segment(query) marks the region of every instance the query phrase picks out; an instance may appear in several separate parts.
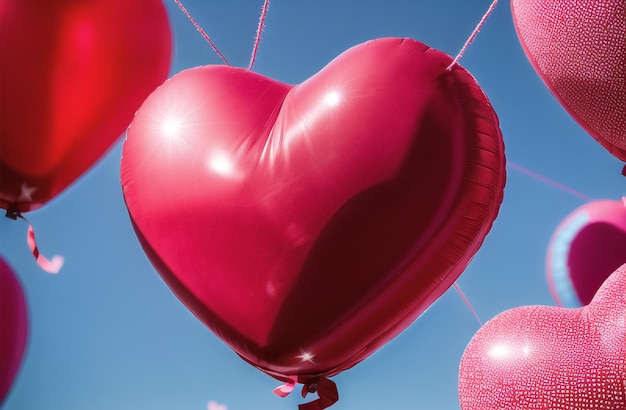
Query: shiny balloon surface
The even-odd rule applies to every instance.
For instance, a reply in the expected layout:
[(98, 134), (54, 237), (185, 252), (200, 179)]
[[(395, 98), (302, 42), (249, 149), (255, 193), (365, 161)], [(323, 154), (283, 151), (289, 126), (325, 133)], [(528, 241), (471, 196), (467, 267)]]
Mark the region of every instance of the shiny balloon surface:
[(530, 306), (515, 308), (500, 314), (485, 324), (472, 339), (467, 347), (460, 364), (459, 391), (462, 410), (506, 409), (511, 410), (553, 410), (558, 409), (597, 410), (624, 410), (626, 406), (626, 265), (622, 265), (608, 278), (589, 305), (578, 309), (572, 309), (544, 306)]
[(528, 58), (547, 86), (571, 116), (595, 139), (618, 159), (626, 161), (626, 83), (625, 79), (626, 65), (626, 2), (622, 0), (578, 0), (574, 2), (567, 0), (511, 0), (512, 13), (518, 36)]
[(243, 69), (226, 66), (205, 66), (186, 70), (169, 79), (145, 101), (132, 122), (123, 149), (122, 182), (127, 208), (142, 246), (164, 280), (189, 309), (245, 360), (267, 373), (284, 380), (285, 376), (331, 376), (358, 363), (404, 329), (456, 280), (480, 246), (498, 212), (505, 179), (503, 145), (496, 115), (484, 94), (469, 73), (459, 65), (447, 70), (452, 58), (412, 39), (386, 38), (363, 43), (343, 53), (313, 77), (296, 86), (287, 85)]
[(161, 0), (3, 0), (0, 5), (0, 53), (2, 60), (0, 74), (0, 207), (11, 211), (24, 212), (37, 209), (56, 196), (94, 164), (122, 134), (143, 101), (168, 76), (171, 54), (171, 35), (166, 12)]
[(8, 393), (21, 364), (27, 341), (28, 331), (28, 322), (26, 302), (21, 285), (11, 268), (0, 257), (0, 407)]
[(599, 288), (609, 275), (626, 261), (626, 205), (624, 200), (601, 200), (588, 203), (578, 208), (564, 219), (556, 229), (550, 241), (546, 260), (547, 280), (551, 293), (559, 305), (566, 307), (579, 307), (589, 303)]

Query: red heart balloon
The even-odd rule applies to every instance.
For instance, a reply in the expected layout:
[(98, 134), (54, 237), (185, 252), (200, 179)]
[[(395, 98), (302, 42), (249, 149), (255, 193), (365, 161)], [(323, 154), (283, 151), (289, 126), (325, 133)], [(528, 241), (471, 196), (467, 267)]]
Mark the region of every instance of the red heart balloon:
[(11, 269), (1, 257), (0, 259), (0, 406), (9, 391), (21, 363), (27, 340), (28, 326), (26, 303), (20, 283)]
[(574, 5), (570, 0), (511, 0), (513, 18), (519, 39), (529, 60), (546, 85), (572, 117), (595, 139), (613, 155), (626, 162), (626, 2), (622, 0), (577, 0)]
[(169, 79), (144, 102), (131, 124), (123, 149), (121, 176), (126, 203), (137, 234), (150, 260), (176, 295), (205, 324), (247, 361), (277, 378), (330, 376), (359, 362), (406, 327), (456, 280), (486, 236), (501, 202), (504, 182), (503, 142), (494, 110), (472, 76), (458, 65), (447, 71), (452, 58), (411, 39), (389, 39), (374, 40), (346, 51), (313, 77), (298, 85), (286, 85), (247, 70), (225, 66), (206, 66), (186, 70)]
[(565, 409), (588, 410), (594, 409), (611, 410), (622, 410), (626, 408), (626, 265), (622, 265), (607, 279), (590, 304), (578, 309), (572, 309), (544, 306), (528, 306), (508, 310), (486, 323), (474, 336), (467, 347), (460, 364), (459, 389), (462, 410), (506, 409), (511, 410), (540, 410)]
[(0, 208), (21, 212), (37, 209), (58, 194), (96, 162), (125, 130), (143, 101), (168, 75), (171, 51), (170, 29), (166, 12), (161, 0), (56, 0), (52, 1), (30, 0), (3, 0), (0, 9), (0, 54), (3, 58), (0, 79)]

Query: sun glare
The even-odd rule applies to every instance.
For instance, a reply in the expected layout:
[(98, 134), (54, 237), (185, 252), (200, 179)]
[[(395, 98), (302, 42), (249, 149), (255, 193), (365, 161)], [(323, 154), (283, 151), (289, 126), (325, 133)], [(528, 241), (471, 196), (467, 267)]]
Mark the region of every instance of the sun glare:
[(173, 139), (177, 137), (179, 133), (181, 128), (180, 121), (174, 118), (167, 118), (163, 123), (162, 127), (162, 131), (163, 135), (169, 139)]
[(333, 107), (337, 106), (340, 102), (341, 100), (341, 96), (339, 92), (335, 91), (329, 91), (324, 97), (324, 102), (329, 106)]

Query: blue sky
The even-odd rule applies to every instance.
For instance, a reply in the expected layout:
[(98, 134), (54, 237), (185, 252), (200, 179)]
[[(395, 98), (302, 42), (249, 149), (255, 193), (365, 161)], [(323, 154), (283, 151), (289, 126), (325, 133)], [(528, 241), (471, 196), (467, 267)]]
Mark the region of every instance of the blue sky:
[[(91, 410), (205, 410), (211, 399), (233, 410), (297, 409), (298, 393), (281, 400), (270, 391), (280, 383), (246, 364), (195, 319), (170, 292), (145, 257), (132, 230), (123, 200), (119, 179), (121, 139), (101, 161), (61, 195), (39, 210), (26, 214), (34, 226), (42, 253), (64, 255), (67, 264), (57, 276), (45, 274), (36, 266), (25, 244), (27, 224), (0, 217), (0, 253), (13, 267), (24, 286), (30, 313), (30, 336), (24, 362), (2, 409)], [(493, 104), (501, 122), (508, 160), (595, 198), (619, 199), (624, 193), (626, 180), (620, 175), (622, 164), (597, 144), (568, 115), (547, 90), (524, 56), (514, 31), (508, 1), (500, 3), (460, 62), (475, 76)], [(347, 48), (370, 39), (393, 36), (413, 38), (455, 56), (491, 2), (487, 0), (390, 1), (356, 0), (319, 0), (314, 2), (273, 0), (254, 70), (285, 83), (300, 83)], [(335, 377), (341, 399), (332, 409), (459, 409), (457, 389), (458, 365), (464, 349), (479, 325), (453, 289), (449, 291), (407, 330), (361, 364)], [(545, 254), (550, 236), (559, 222), (585, 201), (509, 167), (502, 209), (482, 248), (458, 282), (484, 321), (509, 308), (532, 304), (554, 304), (545, 282)], [(224, 1), (188, 0), (183, 3), (233, 65), (247, 67), (262, 1)], [(165, 0), (173, 30), (174, 52), (171, 74), (195, 66), (222, 62), (172, 1)]]

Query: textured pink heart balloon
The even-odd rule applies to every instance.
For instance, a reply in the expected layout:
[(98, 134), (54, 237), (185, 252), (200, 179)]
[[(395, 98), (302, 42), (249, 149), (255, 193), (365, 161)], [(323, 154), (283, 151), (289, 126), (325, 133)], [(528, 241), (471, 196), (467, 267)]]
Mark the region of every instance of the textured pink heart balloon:
[(462, 410), (506, 409), (511, 410), (552, 410), (556, 409), (597, 410), (626, 410), (626, 265), (622, 265), (606, 280), (590, 304), (582, 308), (572, 309), (544, 306), (528, 306), (508, 310), (486, 323), (476, 334), (469, 343), (460, 364), (459, 391)]
[(189, 309), (242, 357), (265, 372), (282, 379), (296, 375), (301, 382), (332, 375), (359, 362), (406, 327), (456, 280), (484, 239), (499, 209), (504, 182), (503, 144), (495, 112), (470, 74), (459, 65), (447, 70), (452, 58), (411, 39), (380, 39), (351, 48), (311, 78), (296, 86), (287, 85), (247, 70), (225, 66), (207, 66), (185, 70), (164, 83), (143, 103), (129, 129), (122, 160), (122, 184), (130, 216), (143, 247), (162, 277)]
[(570, 114), (588, 133), (617, 158), (626, 161), (626, 2), (621, 0), (511, 0), (512, 14), (519, 38), (529, 60), (551, 91)]

